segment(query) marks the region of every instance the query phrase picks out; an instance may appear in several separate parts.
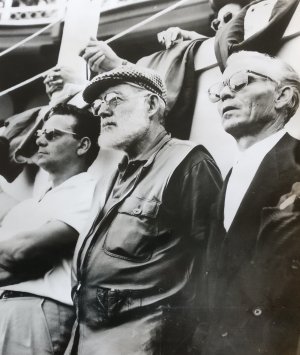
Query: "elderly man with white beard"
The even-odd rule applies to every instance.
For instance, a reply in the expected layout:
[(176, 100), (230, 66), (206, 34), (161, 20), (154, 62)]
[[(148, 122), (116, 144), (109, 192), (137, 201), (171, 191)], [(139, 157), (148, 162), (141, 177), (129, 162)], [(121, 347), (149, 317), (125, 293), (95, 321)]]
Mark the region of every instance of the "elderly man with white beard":
[[(112, 180), (105, 205), (96, 218), (90, 221), (90, 228), (80, 236), (76, 249), (73, 266), (73, 299), (77, 309), (77, 320), (73, 329), (73, 336), (66, 353), (98, 355), (141, 354), (184, 354), (188, 351), (196, 324), (196, 308), (199, 304), (199, 277), (208, 235), (210, 206), (215, 200), (221, 184), (220, 173), (212, 158), (205, 148), (192, 143), (171, 138), (164, 128), (166, 97), (165, 85), (159, 75), (154, 71), (133, 65), (126, 65), (96, 76), (84, 92), (84, 99), (90, 103), (101, 121), (101, 134), (99, 143), (102, 148), (111, 148), (123, 151), (125, 155)], [(95, 204), (97, 209), (97, 196)]]

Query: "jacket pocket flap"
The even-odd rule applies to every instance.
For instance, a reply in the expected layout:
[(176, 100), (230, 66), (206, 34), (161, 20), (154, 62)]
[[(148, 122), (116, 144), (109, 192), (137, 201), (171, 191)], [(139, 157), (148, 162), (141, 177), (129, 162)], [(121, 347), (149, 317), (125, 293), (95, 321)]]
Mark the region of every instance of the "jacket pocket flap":
[(134, 196), (130, 196), (130, 197), (126, 199), (119, 209), (119, 213), (123, 213), (135, 216), (142, 216), (151, 218), (155, 218), (157, 215), (159, 208), (160, 203), (156, 201), (152, 200), (148, 200), (138, 197)]

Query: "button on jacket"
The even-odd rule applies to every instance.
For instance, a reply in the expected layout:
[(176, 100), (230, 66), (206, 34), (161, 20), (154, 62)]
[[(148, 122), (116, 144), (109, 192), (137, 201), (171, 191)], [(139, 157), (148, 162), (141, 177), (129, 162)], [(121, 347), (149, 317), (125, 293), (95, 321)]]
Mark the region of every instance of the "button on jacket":
[[(288, 249), (295, 243), (295, 239), (287, 241), (284, 232), (280, 237), (280, 227), (277, 231), (270, 228), (265, 228), (262, 239), (260, 230), (265, 222), (264, 210), (276, 206), (281, 196), (289, 192), (293, 183), (300, 180), (300, 170), (298, 162), (300, 149), (300, 142), (286, 133), (267, 154), (262, 161), (243, 199), (227, 233), (223, 226), (224, 199), (228, 178), (225, 181), (216, 208), (212, 208), (214, 221), (208, 245), (207, 263), (207, 277), (209, 288), (210, 325), (204, 351), (204, 355), (231, 355), (235, 354), (252, 355), (266, 354), (271, 355), (287, 355), (296, 354), (279, 346), (280, 340), (284, 340), (286, 332), (281, 326), (286, 322), (289, 311), (284, 315), (285, 311), (282, 307), (289, 307), (296, 299), (291, 288), (290, 299), (281, 300), (276, 298), (289, 283), (288, 280), (292, 275), (285, 274), (287, 279), (280, 277), (275, 281), (277, 276), (284, 275), (281, 262), (289, 255), (279, 247), (287, 242)], [(295, 323), (295, 331), (299, 332), (299, 325)], [(269, 293), (268, 289), (271, 285), (274, 293)], [(263, 246), (266, 242), (270, 245), (266, 248)], [(273, 267), (274, 275), (270, 272)], [(275, 254), (280, 250), (281, 254)], [(265, 253), (269, 250), (270, 254)]]
[(73, 272), (73, 297), (77, 310), (77, 319), (67, 353), (77, 347), (78, 354), (100, 355), (139, 354), (184, 354), (191, 341), (201, 300), (200, 294), (196, 292), (200, 279), (202, 258), (207, 239), (210, 205), (215, 201), (221, 182), (219, 171), (209, 153), (201, 146), (196, 146), (191, 142), (172, 139), (165, 133), (155, 143), (152, 149), (134, 161), (123, 161), (113, 179), (106, 204), (94, 221), (89, 231), (81, 236), (75, 252)]

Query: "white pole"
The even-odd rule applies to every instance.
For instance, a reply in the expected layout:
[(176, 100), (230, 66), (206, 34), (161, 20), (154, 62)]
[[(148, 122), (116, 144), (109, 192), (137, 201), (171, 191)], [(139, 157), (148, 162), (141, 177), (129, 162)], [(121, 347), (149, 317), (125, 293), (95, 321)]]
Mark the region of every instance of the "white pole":
[(98, 28), (102, 0), (69, 0), (66, 13), (64, 27), (58, 61), (58, 65), (71, 67), (76, 70), (85, 71), (86, 62), (79, 56), (79, 52), (86, 46), (91, 36), (92, 37), (96, 37)]
[[(177, 7), (190, 0), (182, 0), (172, 5), (156, 14), (137, 24), (132, 26), (118, 34), (105, 41), (108, 44), (117, 39), (127, 34), (148, 23), (169, 12), (173, 10)], [(20, 88), (30, 83), (47, 74), (51, 70), (55, 68), (51, 68), (46, 71), (24, 81), (5, 90), (0, 92), (0, 97), (11, 92)], [(99, 20), (101, 6), (102, 0), (96, 0), (96, 3), (101, 3), (97, 9), (98, 17)], [(78, 55), (79, 52), (76, 52), (74, 58), (76, 58), (76, 61), (82, 59)], [(89, 1), (94, 1), (92, 0), (82, 0), (85, 4)], [(65, 58), (72, 52), (65, 50), (67, 54)], [(86, 45), (84, 45), (77, 49), (80, 51)], [(90, 32), (90, 36), (97, 36)], [(64, 64), (65, 59), (60, 63)], [(62, 53), (60, 57), (65, 57)], [(66, 60), (68, 66), (70, 62), (68, 63), (68, 60)], [(81, 28), (78, 26), (77, 30)], [(72, 61), (72, 58), (69, 59)], [(72, 40), (74, 41), (74, 37)], [(76, 43), (76, 38), (75, 41)]]

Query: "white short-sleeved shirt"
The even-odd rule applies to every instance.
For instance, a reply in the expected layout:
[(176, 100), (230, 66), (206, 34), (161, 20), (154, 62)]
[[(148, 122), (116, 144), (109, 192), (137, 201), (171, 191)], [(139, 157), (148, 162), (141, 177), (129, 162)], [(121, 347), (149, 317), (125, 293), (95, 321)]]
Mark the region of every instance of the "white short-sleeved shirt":
[[(85, 225), (91, 206), (96, 183), (96, 179), (92, 177), (89, 173), (84, 172), (70, 178), (58, 186), (48, 191), (38, 198), (33, 198), (22, 201), (9, 212), (3, 220), (0, 230), (0, 237), (2, 240), (16, 237), (17, 233), (29, 231), (38, 228), (49, 221), (58, 220), (67, 224), (80, 233)], [(72, 305), (71, 294), (71, 260), (62, 260), (58, 265), (46, 273), (43, 278), (22, 282), (14, 285), (10, 285), (1, 289), (26, 292), (41, 296), (48, 297), (66, 304)]]

